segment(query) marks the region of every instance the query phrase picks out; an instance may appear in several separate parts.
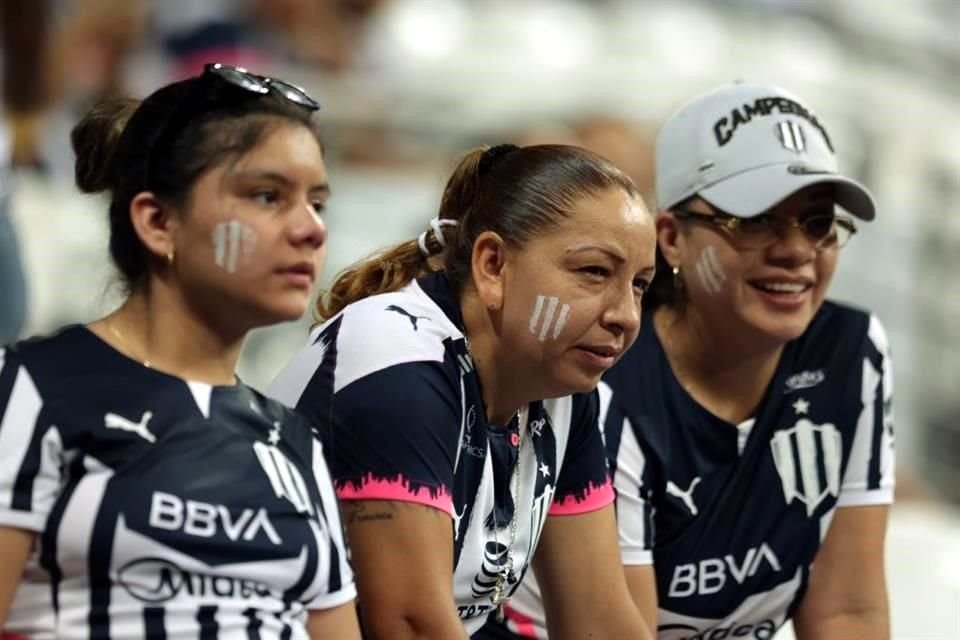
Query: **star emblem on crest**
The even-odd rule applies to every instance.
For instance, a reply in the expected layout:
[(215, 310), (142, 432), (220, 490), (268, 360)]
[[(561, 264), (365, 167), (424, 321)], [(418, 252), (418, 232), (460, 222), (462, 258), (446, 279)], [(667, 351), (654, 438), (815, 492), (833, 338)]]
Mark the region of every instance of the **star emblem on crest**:
[(801, 414), (808, 414), (810, 403), (802, 398), (798, 398), (792, 405), (798, 415)]
[(550, 470), (549, 466), (545, 463), (541, 463), (539, 467), (539, 472), (545, 477), (549, 477), (550, 475)]
[(279, 442), (280, 438), (280, 430), (281, 426), (279, 422), (274, 422), (273, 427), (268, 436), (268, 440), (271, 445), (275, 445)]

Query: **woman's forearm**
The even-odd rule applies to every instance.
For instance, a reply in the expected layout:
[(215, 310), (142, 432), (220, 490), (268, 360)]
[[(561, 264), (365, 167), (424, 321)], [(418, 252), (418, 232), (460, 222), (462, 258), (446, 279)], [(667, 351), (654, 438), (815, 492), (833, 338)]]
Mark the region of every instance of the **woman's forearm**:
[(435, 606), (406, 614), (394, 614), (387, 616), (375, 610), (363, 615), (364, 625), (364, 637), (370, 640), (468, 640), (468, 636), (463, 625), (452, 606), (447, 607)]

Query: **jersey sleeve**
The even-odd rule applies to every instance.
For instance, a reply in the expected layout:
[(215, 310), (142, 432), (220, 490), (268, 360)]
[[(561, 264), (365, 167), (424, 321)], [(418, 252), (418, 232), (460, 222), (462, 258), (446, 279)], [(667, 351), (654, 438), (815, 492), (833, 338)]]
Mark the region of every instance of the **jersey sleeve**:
[(51, 423), (39, 391), (31, 375), (14, 352), (0, 349), (0, 526), (14, 527), (41, 532), (61, 486), (61, 462), (63, 455), (63, 447), (59, 432)]
[(644, 565), (653, 563), (653, 535), (654, 531), (652, 495), (652, 466), (647, 463), (647, 456), (637, 437), (633, 424), (616, 402), (608, 387), (601, 383), (601, 401), (607, 405), (603, 411), (605, 441), (613, 475), (619, 536), (623, 565)]
[(439, 362), (412, 362), (388, 367), (352, 382), (334, 394), (330, 438), (325, 447), (339, 500), (394, 500), (426, 505), (453, 515), (452, 496), (455, 458), (460, 439), (461, 419), (460, 393)]
[(322, 446), (319, 440), (314, 440), (312, 460), (313, 466), (313, 475), (321, 500), (320, 505), (322, 521), (322, 530), (327, 539), (329, 554), (329, 565), (326, 571), (317, 578), (326, 579), (326, 587), (307, 606), (311, 609), (323, 609), (332, 608), (354, 600), (357, 594), (354, 576), (348, 558), (348, 552), (332, 480), (324, 456)]
[(555, 489), (555, 494), (549, 515), (575, 515), (598, 510), (612, 503), (614, 498), (612, 485), (606, 460), (599, 420), (599, 404), (597, 391), (590, 394), (574, 396), (569, 438), (564, 455), (564, 460)]
[(875, 316), (871, 316), (861, 365), (862, 379), (860, 391), (862, 406), (857, 422), (847, 467), (843, 478), (837, 503), (838, 507), (892, 503), (895, 480), (895, 466), (893, 420), (893, 372), (887, 335), (881, 323)]

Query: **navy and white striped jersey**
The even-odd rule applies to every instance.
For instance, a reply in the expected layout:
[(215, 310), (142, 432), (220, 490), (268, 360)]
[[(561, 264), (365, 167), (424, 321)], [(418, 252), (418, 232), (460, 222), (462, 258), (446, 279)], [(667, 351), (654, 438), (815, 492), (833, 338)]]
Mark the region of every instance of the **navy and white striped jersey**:
[[(658, 637), (662, 640), (699, 640), (716, 637), (769, 638), (792, 614), (805, 593), (814, 559), (838, 507), (892, 503), (894, 480), (891, 362), (885, 330), (874, 316), (826, 301), (802, 337), (787, 344), (766, 395), (754, 418), (736, 426), (717, 418), (688, 395), (673, 374), (648, 312), (638, 342), (604, 378), (602, 398), (610, 400), (603, 419), (606, 444), (614, 474), (622, 556), (625, 565), (655, 564), (659, 604)], [(527, 637), (546, 638), (535, 586), (520, 589), (508, 612), (510, 629)]]
[(5, 630), (38, 639), (135, 638), (306, 638), (306, 611), (337, 606), (355, 599), (356, 591), (347, 559), (336, 501), (320, 444), (303, 418), (242, 384), (226, 387), (186, 381), (143, 366), (113, 349), (84, 327), (73, 325), (52, 336), (18, 343), (0, 352), (0, 526), (38, 531), (38, 545), (14, 602)]
[[(443, 274), (431, 274), (395, 292), (369, 297), (353, 304), (312, 332), (309, 342), (272, 384), (269, 394), (302, 411), (325, 430), (322, 437), (339, 499), (401, 500), (437, 508), (451, 516), (455, 551), (453, 585), (455, 603), (467, 632), (477, 631), (492, 608), (490, 599), (498, 566), (505, 565), (514, 509), (519, 513), (513, 554), (516, 579), (508, 585), (512, 593), (525, 572), (548, 515), (585, 513), (613, 503), (613, 495), (598, 425), (598, 401), (595, 393), (532, 403), (507, 427), (488, 425), (479, 384), (464, 338), (459, 306)], [(520, 472), (519, 508), (514, 503), (518, 439)]]

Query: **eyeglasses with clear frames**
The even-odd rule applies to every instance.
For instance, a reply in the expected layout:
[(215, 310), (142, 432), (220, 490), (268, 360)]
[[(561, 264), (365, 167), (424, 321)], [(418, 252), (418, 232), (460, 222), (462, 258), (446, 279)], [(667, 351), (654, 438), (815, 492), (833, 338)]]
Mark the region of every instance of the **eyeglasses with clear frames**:
[(789, 229), (801, 229), (816, 249), (821, 251), (842, 248), (857, 231), (857, 227), (852, 219), (846, 216), (828, 215), (814, 215), (800, 219), (769, 214), (763, 214), (750, 218), (742, 218), (721, 212), (711, 214), (684, 209), (671, 210), (678, 219), (684, 219), (702, 221), (724, 229), (732, 238), (737, 246), (746, 249), (764, 249), (774, 244), (785, 235)]

